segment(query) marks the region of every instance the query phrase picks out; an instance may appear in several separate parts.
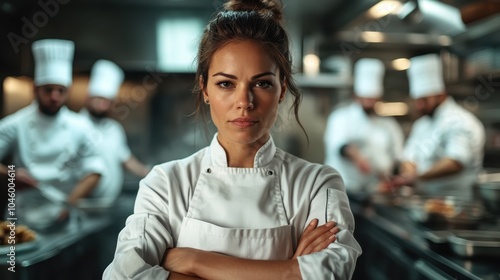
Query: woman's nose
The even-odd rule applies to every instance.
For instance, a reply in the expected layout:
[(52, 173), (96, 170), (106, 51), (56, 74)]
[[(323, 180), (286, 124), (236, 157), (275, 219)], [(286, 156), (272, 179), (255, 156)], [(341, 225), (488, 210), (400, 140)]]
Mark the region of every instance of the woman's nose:
[(243, 109), (250, 110), (254, 108), (253, 99), (253, 93), (247, 87), (246, 89), (242, 89), (238, 94), (238, 96), (237, 105), (238, 109)]

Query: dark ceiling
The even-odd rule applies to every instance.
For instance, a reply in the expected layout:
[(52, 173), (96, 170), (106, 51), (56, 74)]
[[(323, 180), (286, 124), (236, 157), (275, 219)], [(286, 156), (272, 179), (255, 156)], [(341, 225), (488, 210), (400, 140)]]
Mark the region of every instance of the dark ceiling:
[[(28, 0), (0, 0), (0, 35), (5, 39), (0, 42), (0, 63), (11, 72), (28, 75), (32, 68), (29, 48), (32, 41), (41, 38), (54, 37), (67, 38), (76, 41), (78, 60), (74, 62), (76, 69), (87, 69), (95, 59), (100, 57), (117, 60), (127, 69), (144, 69), (145, 65), (152, 65), (156, 59), (155, 21), (166, 14), (193, 13), (207, 19), (225, 2), (221, 0), (42, 0), (38, 1)], [(366, 31), (371, 19), (366, 16), (368, 10), (380, 1), (374, 0), (284, 0), (287, 23), (292, 29), (291, 34), (300, 42), (309, 37), (318, 38), (318, 49), (326, 55), (330, 52), (339, 51), (339, 42), (356, 40), (356, 31)], [(429, 38), (426, 44), (410, 46), (403, 34), (425, 34), (429, 32), (429, 27), (405, 23), (395, 16), (388, 16), (384, 24), (379, 26), (377, 31), (392, 34), (393, 41), (385, 44), (374, 44), (364, 49), (365, 53), (390, 49), (424, 51), (443, 46), (433, 38)], [(441, 0), (441, 2), (460, 9), (481, 1), (465, 0)], [(405, 2), (414, 0), (401, 0)]]

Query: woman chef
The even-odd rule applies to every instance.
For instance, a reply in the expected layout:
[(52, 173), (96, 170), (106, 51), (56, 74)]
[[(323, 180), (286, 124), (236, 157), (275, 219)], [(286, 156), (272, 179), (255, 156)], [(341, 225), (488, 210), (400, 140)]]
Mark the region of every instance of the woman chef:
[(482, 167), (482, 162), (484, 154), (485, 134), (483, 125), (475, 116), (456, 103), (453, 98), (448, 96), (445, 90), (443, 78), (441, 60), (437, 54), (429, 54), (412, 58), (408, 74), (410, 85), (410, 95), (414, 99), (416, 108), (422, 116), (415, 121), (404, 149), (404, 160), (401, 166), (401, 176), (396, 178), (393, 183), (397, 186), (404, 185), (415, 185), (418, 192), (435, 195), (443, 195), (460, 196), (466, 198), (472, 198), (472, 188)]
[(372, 58), (362, 58), (356, 62), (354, 72), (354, 88), (355, 100), (348, 105), (338, 108), (331, 113), (328, 119), (324, 139), (326, 155), (324, 163), (330, 165), (339, 171), (343, 178), (348, 192), (372, 192), (379, 191), (380, 183), (390, 176), (402, 154), (404, 135), (398, 123), (391, 117), (378, 116), (374, 111), (375, 103), (379, 101), (383, 94), (383, 80), (385, 69), (383, 64), (380, 60)]
[(212, 120), (218, 130), (210, 145), (187, 158), (156, 166), (141, 183), (134, 210), (119, 236), (115, 257), (104, 273), (103, 279), (350, 279), (361, 249), (353, 236), (354, 220), (341, 178), (335, 170), (329, 167), (310, 163), (286, 153), (275, 146), (269, 131), (276, 121), (279, 108), (288, 90), (294, 99), (293, 108), (297, 115), (300, 95), (292, 80), (289, 41), (281, 22), (281, 3), (267, 0), (241, 1), (229, 1), (205, 29), (199, 48), (196, 92), (198, 108), (209, 107)]
[[(47, 39), (34, 42), (32, 48), (35, 61), (35, 69), (34, 86), (35, 101), (30, 105), (3, 119), (0, 123), (0, 158), (4, 157), (12, 150), (17, 171), (16, 182), (31, 186), (37, 186), (41, 188), (45, 185), (50, 185), (57, 188), (67, 196), (66, 201), (71, 204), (76, 204), (78, 200), (91, 194), (97, 185), (105, 167), (103, 162), (96, 152), (92, 145), (92, 140), (88, 134), (92, 126), (85, 118), (69, 110), (65, 105), (72, 82), (72, 65), (74, 49), (74, 43), (66, 40)], [(2, 165), (0, 169), (5, 172), (7, 167)]]

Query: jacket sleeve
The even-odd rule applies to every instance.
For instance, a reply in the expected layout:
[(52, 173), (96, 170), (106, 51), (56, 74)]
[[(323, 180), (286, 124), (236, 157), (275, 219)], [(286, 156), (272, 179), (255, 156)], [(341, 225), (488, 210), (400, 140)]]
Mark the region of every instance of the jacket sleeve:
[(4, 159), (12, 149), (17, 141), (17, 127), (20, 125), (16, 122), (17, 118), (12, 115), (6, 117), (0, 121), (0, 160)]
[(421, 154), (421, 149), (423, 149), (428, 145), (430, 141), (435, 141), (429, 136), (430, 126), (430, 120), (426, 116), (421, 117), (414, 122), (413, 126), (404, 146), (403, 153), (402, 161), (417, 162), (419, 157)]
[(78, 149), (76, 154), (80, 159), (80, 167), (75, 171), (78, 177), (81, 178), (93, 173), (100, 174), (104, 174), (107, 170), (103, 159), (98, 150), (97, 145), (103, 139), (92, 124), (87, 120), (82, 117), (77, 115), (77, 118), (73, 117), (71, 123), (75, 128), (72, 132), (75, 138), (78, 142)]
[(351, 279), (356, 265), (357, 258), (361, 255), (362, 251), (360, 246), (354, 237), (354, 228), (355, 224), (353, 216), (341, 177), (337, 172), (330, 168), (324, 168), (317, 180), (318, 188), (311, 200), (308, 221), (315, 217), (319, 218), (320, 224), (329, 221), (335, 221), (340, 230), (336, 241), (320, 252), (302, 256), (298, 258), (302, 278), (306, 280), (337, 279)]
[(174, 242), (172, 236), (169, 222), (168, 203), (168, 199), (157, 191), (161, 189), (167, 184), (166, 176), (159, 167), (155, 167), (140, 183), (140, 187), (137, 196), (133, 214), (129, 216), (124, 227), (118, 237), (117, 245), (113, 261), (106, 269), (103, 275), (103, 279), (159, 279), (164, 280), (168, 278), (169, 274), (161, 265), (166, 249), (173, 247)]
[(324, 137), (325, 153), (325, 164), (335, 167), (336, 163), (339, 162), (341, 148), (345, 145), (349, 143), (350, 139), (349, 127), (347, 127), (351, 124), (346, 121), (345, 114), (350, 113), (344, 108), (342, 108), (330, 114), (327, 121)]
[(390, 131), (392, 138), (392, 147), (393, 159), (397, 161), (399, 161), (402, 159), (403, 155), (404, 138), (404, 134), (402, 129), (400, 125), (393, 119), (391, 119), (391, 131)]
[(444, 156), (458, 161), (465, 166), (473, 166), (477, 164), (478, 155), (484, 154), (483, 150), (485, 142), (485, 135), (484, 128), (481, 123), (468, 120), (457, 123), (444, 128), (445, 131), (443, 152)]

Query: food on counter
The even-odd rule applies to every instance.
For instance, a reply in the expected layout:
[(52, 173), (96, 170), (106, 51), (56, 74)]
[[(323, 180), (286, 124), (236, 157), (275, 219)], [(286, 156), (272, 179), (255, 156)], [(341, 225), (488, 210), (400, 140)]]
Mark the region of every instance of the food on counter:
[[(15, 225), (15, 235), (14, 235), (15, 244), (23, 243), (35, 240), (36, 236), (36, 232), (23, 225)], [(0, 245), (14, 245), (14, 243), (9, 243), (9, 238), (12, 234), (11, 233), (10, 221), (0, 221)]]
[(454, 217), (455, 215), (455, 208), (453, 204), (448, 203), (442, 199), (436, 198), (432, 199), (428, 199), (425, 203), (424, 206), (424, 210), (428, 213), (440, 214), (446, 217)]

